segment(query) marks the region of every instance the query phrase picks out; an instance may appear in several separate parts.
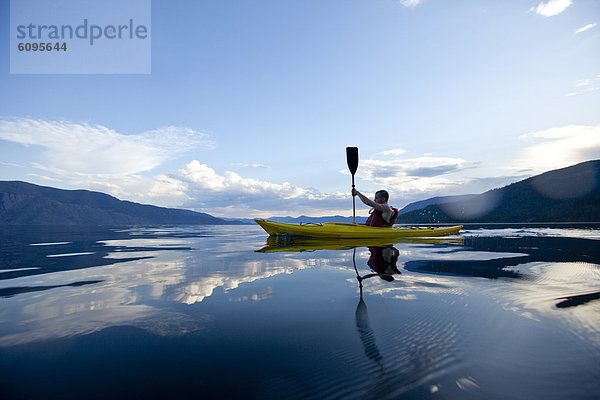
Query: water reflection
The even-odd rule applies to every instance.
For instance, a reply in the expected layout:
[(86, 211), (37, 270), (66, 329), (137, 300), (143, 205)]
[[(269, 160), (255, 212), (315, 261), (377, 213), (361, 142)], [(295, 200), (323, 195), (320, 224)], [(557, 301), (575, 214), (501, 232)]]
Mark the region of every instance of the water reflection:
[(579, 295), (564, 297), (557, 300), (563, 300), (555, 305), (558, 308), (566, 308), (579, 306), (590, 302), (594, 300), (600, 300), (600, 292)]
[(411, 271), (481, 277), (492, 279), (503, 278), (524, 278), (524, 274), (509, 268), (537, 262), (555, 263), (582, 262), (600, 264), (600, 247), (597, 240), (563, 237), (544, 237), (534, 236), (512, 237), (487, 237), (476, 236), (464, 238), (464, 247), (457, 247), (454, 252), (470, 254), (474, 251), (493, 253), (499, 253), (499, 257), (487, 260), (472, 260), (449, 259), (427, 260), (412, 260), (405, 263), (405, 268)]
[[(243, 285), (309, 268), (316, 268), (326, 261), (316, 258), (304, 260), (273, 259), (267, 261), (247, 257), (256, 246), (247, 234), (237, 235), (238, 229), (191, 227), (129, 229), (69, 227), (56, 231), (44, 228), (8, 227), (0, 237), (4, 241), (0, 255), (0, 299), (4, 299), (0, 319), (0, 347), (35, 341), (89, 333), (124, 324), (139, 327), (158, 334), (179, 335), (202, 330), (207, 322), (212, 320), (210, 314), (198, 315), (190, 319), (185, 313), (162, 310), (170, 303), (198, 304), (216, 293), (227, 293)], [(270, 290), (260, 289), (255, 294), (237, 297), (236, 301), (266, 299), (270, 297)]]
[(369, 323), (367, 307), (363, 299), (362, 286), (361, 282), (360, 291), (360, 299), (355, 312), (356, 327), (365, 351), (366, 356), (373, 361), (380, 367), (382, 367), (382, 357), (375, 341), (375, 337)]
[(264, 247), (255, 251), (264, 253), (281, 252), (304, 252), (322, 250), (347, 250), (362, 247), (378, 247), (382, 248), (399, 244), (430, 244), (453, 245), (462, 245), (464, 242), (463, 238), (452, 237), (448, 238), (418, 238), (384, 239), (343, 239), (335, 238), (331, 239), (317, 238), (301, 237), (281, 235), (282, 236), (269, 236)]
[[(138, 232), (133, 234), (129, 231), (115, 228), (78, 226), (70, 227), (28, 226), (7, 226), (2, 229), (0, 236), (0, 243), (2, 250), (0, 254), (0, 281), (45, 274), (77, 270), (100, 266), (106, 266), (151, 258), (151, 255), (139, 255), (140, 253), (161, 250), (190, 250), (190, 247), (173, 245), (167, 246), (161, 243), (157, 243), (153, 246), (133, 245), (134, 239), (147, 237), (146, 232)], [(105, 243), (107, 239), (127, 241), (121, 245), (112, 245)], [(125, 256), (136, 252), (137, 256)]]
[(63, 287), (78, 287), (80, 286), (94, 284), (102, 282), (101, 280), (93, 280), (89, 281), (74, 282), (69, 284), (59, 285), (45, 286), (23, 287), (14, 287), (4, 288), (0, 289), (0, 297), (4, 297), (8, 298), (19, 294), (35, 292), (43, 291)]
[(393, 281), (393, 274), (401, 274), (396, 265), (399, 255), (399, 250), (392, 246), (387, 246), (383, 247), (369, 247), (370, 256), (368, 262), (369, 267), (383, 279), (389, 281)]
[[(162, 397), (192, 397), (193, 393), (210, 393), (205, 397), (217, 397), (225, 386), (233, 386), (235, 394), (258, 398), (429, 398), (434, 394), (440, 398), (459, 399), (469, 395), (485, 398), (583, 398), (598, 388), (597, 362), (600, 352), (598, 249), (591, 240), (548, 236), (523, 237), (468, 231), (463, 238), (406, 240), (393, 243), (355, 241), (267, 240), (260, 229), (233, 227), (148, 227), (125, 229), (105, 229), (15, 232), (12, 238), (2, 232), (2, 273), (13, 273), (0, 279), (0, 367), (4, 372), (0, 386), (31, 387), (27, 373), (36, 366), (45, 372), (62, 360), (66, 377), (58, 384), (67, 388), (74, 372), (80, 371), (81, 360), (96, 360), (89, 348), (107, 349), (106, 366), (88, 378), (110, 381), (114, 365), (140, 373), (126, 384), (132, 392), (147, 385), (147, 375), (164, 386)], [(33, 349), (50, 349), (41, 359)], [(97, 397), (112, 397), (105, 389)], [(232, 368), (236, 369), (236, 379), (229, 379)], [(123, 345), (114, 351), (114, 339)]]
[(2, 305), (0, 316), (0, 347), (96, 332), (111, 326), (126, 325), (136, 326), (158, 334), (178, 335), (201, 330), (211, 319), (209, 315), (200, 315), (190, 318), (182, 313), (162, 310), (160, 306), (150, 304), (150, 299), (161, 299), (171, 287), (188, 283), (186, 258), (193, 260), (191, 243), (213, 235), (211, 228), (157, 227), (140, 229), (99, 227), (17, 227), (7, 226), (0, 232), (0, 298)]
[[(359, 288), (359, 300), (355, 312), (355, 324), (365, 355), (371, 364), (368, 370), (371, 377), (364, 385), (357, 386), (362, 390), (360, 398), (368, 399), (396, 398), (414, 390), (426, 381), (430, 381), (447, 373), (458, 366), (454, 347), (456, 340), (456, 324), (440, 322), (434, 325), (424, 326), (422, 321), (395, 321), (400, 326), (397, 332), (386, 332), (383, 336), (387, 347), (382, 348), (377, 344), (376, 333), (371, 326), (363, 289), (365, 284), (369, 285), (376, 282), (382, 285), (391, 285), (397, 283), (396, 279), (401, 273), (396, 266), (399, 250), (392, 246), (385, 247), (368, 247), (370, 255), (367, 264), (373, 272), (361, 276), (356, 262), (356, 247), (353, 251), (353, 264)], [(377, 277), (382, 278), (364, 283), (368, 279)], [(387, 318), (398, 318), (398, 315), (391, 315)], [(431, 387), (428, 394), (433, 393)]]

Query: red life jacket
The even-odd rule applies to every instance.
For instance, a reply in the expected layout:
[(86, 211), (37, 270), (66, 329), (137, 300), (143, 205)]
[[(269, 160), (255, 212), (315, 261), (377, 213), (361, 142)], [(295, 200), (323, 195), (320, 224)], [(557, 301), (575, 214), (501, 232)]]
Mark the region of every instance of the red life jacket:
[(368, 226), (377, 226), (375, 227), (391, 226), (395, 223), (398, 216), (398, 209), (392, 207), (393, 211), (389, 222), (385, 220), (382, 215), (382, 212), (374, 209), (371, 210), (371, 213), (367, 220), (365, 224)]

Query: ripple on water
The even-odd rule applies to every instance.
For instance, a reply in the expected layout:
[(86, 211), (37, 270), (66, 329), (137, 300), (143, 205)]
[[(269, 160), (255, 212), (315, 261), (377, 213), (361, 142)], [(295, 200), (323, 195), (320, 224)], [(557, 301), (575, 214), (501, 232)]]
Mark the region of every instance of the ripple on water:
[[(396, 323), (386, 324), (381, 321), (375, 306), (371, 306), (372, 316), (361, 321), (360, 311), (357, 312), (357, 336), (361, 343), (354, 346), (340, 346), (326, 355), (326, 360), (312, 371), (306, 371), (303, 376), (279, 377), (270, 382), (269, 392), (277, 394), (285, 393), (285, 398), (356, 399), (377, 399), (396, 398), (406, 392), (413, 390), (458, 367), (460, 363), (457, 347), (459, 340), (459, 328), (451, 321), (456, 315), (450, 315), (447, 309), (436, 307), (434, 303), (421, 314), (412, 312), (404, 314), (403, 310), (389, 316)], [(341, 370), (335, 371), (323, 365), (343, 366)]]
[[(533, 311), (539, 314), (555, 313), (558, 305), (563, 303), (563, 308), (576, 307), (594, 301), (594, 295), (600, 291), (600, 266), (583, 262), (568, 262), (558, 263), (535, 262), (517, 266), (518, 272), (524, 275), (528, 279), (514, 282), (506, 282), (490, 289), (492, 295), (512, 307), (516, 307)], [(564, 303), (565, 299), (579, 299), (583, 301), (573, 301)], [(584, 301), (585, 296), (590, 297)]]

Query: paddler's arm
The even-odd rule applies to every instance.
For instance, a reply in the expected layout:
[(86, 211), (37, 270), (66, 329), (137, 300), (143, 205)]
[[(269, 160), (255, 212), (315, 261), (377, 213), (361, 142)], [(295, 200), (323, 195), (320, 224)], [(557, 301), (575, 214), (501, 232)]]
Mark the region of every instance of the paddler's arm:
[(365, 196), (357, 190), (353, 188), (353, 191), (352, 196), (357, 195), (359, 198), (364, 204), (369, 206), (384, 213), (390, 213), (391, 211), (391, 207), (387, 204), (381, 204), (377, 203), (370, 199)]
[(365, 196), (357, 190), (355, 189), (353, 189), (353, 191), (352, 195), (354, 196), (358, 196), (359, 198), (364, 204), (375, 208), (377, 204), (373, 201)]

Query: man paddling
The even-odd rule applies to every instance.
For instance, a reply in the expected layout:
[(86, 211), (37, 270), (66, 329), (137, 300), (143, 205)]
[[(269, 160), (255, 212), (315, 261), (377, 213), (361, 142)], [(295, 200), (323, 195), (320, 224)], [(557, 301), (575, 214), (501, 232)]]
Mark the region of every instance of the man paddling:
[(387, 203), (389, 198), (389, 193), (384, 190), (380, 190), (375, 193), (374, 200), (371, 200), (355, 189), (352, 189), (352, 196), (358, 196), (363, 203), (371, 207), (370, 215), (366, 222), (366, 225), (371, 226), (392, 226), (395, 222), (398, 216), (398, 209), (392, 207)]

